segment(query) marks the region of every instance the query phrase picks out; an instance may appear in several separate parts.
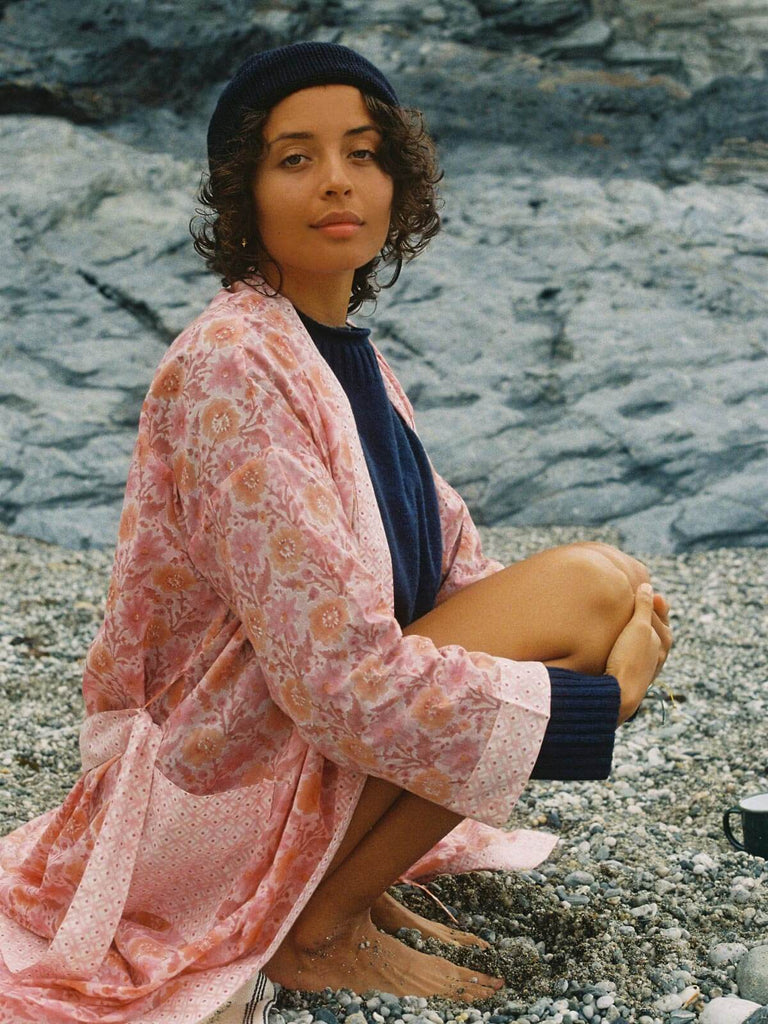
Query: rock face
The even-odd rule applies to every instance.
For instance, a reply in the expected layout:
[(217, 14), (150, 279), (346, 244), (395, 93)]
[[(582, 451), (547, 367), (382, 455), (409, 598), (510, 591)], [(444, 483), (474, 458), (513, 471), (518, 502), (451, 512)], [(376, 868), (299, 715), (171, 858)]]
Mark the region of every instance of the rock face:
[(0, 158), (2, 162), (0, 450), (0, 520), (11, 529), (75, 547), (112, 544), (141, 401), (164, 347), (218, 288), (193, 251), (187, 230), (202, 167), (205, 126), (221, 83), (247, 52), (299, 38), (337, 39), (362, 50), (389, 74), (404, 100), (424, 108), (446, 163), (444, 233), (379, 301), (371, 327), (414, 401), (421, 432), (437, 466), (466, 496), (479, 521), (489, 524), (612, 524), (635, 551), (672, 550), (734, 544), (768, 545), (768, 318), (764, 287), (768, 239), (768, 88), (731, 29), (733, 69), (704, 32), (715, 7), (693, 4), (702, 40), (697, 51), (632, 16), (633, 5), (562, 0), (454, 0), (418, 6), (401, 0), (266, 4), (241, 0), (145, 5), (85, 0), (76, 19), (62, 4), (18, 0), (0, 6)]

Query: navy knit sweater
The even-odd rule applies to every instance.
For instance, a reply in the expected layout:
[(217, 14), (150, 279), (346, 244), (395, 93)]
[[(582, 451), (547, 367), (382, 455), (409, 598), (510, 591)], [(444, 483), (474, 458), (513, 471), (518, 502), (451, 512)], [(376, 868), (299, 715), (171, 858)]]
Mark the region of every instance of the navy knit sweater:
[[(417, 435), (404, 422), (389, 401), (367, 328), (325, 326), (298, 312), (305, 327), (342, 386), (350, 402), (390, 548), (393, 570), (395, 615), (402, 628), (432, 609), (441, 581), (442, 543), (437, 498), (428, 458)], [(612, 676), (593, 677), (563, 669), (548, 668), (551, 690), (550, 717), (532, 778), (569, 780), (606, 778), (610, 772), (620, 699), (618, 681)]]

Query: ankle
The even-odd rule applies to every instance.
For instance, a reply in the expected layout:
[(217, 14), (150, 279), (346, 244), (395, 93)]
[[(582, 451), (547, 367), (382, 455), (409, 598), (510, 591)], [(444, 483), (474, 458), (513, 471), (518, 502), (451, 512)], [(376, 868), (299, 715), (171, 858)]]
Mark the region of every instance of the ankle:
[(325, 950), (340, 943), (352, 944), (356, 934), (365, 932), (366, 925), (371, 926), (370, 915), (366, 913), (354, 918), (338, 918), (331, 913), (317, 914), (304, 910), (294, 924), (288, 937), (295, 950), (303, 954), (320, 954)]

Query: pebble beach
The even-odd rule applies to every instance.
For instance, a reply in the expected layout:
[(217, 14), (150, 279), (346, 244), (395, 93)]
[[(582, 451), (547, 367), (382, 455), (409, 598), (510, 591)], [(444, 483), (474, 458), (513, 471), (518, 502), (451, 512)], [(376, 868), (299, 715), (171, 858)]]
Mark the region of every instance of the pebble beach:
[[(730, 1024), (768, 1022), (768, 860), (732, 849), (722, 832), (722, 813), (745, 796), (768, 791), (768, 653), (764, 640), (767, 625), (768, 548), (730, 548), (646, 557), (656, 585), (671, 601), (675, 643), (664, 673), (634, 719), (618, 732), (612, 777), (606, 782), (530, 782), (509, 826), (543, 828), (560, 838), (554, 853), (538, 869), (522, 873), (480, 872), (435, 880), (427, 886), (464, 927), (489, 941), (489, 950), (438, 946), (415, 932), (401, 935), (402, 940), (505, 978), (508, 985), (488, 1003), (472, 1006), (371, 992), (280, 993), (270, 1024), (453, 1024), (578, 1024), (689, 1024)], [(101, 618), (112, 554), (102, 549), (73, 551), (0, 531), (0, 830), (3, 834), (63, 800), (79, 771), (80, 678), (86, 650)], [(507, 563), (549, 546), (585, 537), (616, 541), (612, 534), (549, 528), (494, 528), (483, 531), (487, 552)], [(445, 921), (438, 904), (420, 889), (401, 885), (394, 894), (418, 912)]]

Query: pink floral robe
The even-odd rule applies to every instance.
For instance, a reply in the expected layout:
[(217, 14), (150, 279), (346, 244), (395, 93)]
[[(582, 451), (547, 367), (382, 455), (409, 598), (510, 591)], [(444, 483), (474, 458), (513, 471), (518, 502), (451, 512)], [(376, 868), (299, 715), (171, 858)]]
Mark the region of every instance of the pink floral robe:
[[(517, 663), (403, 634), (393, 616), (391, 562), (378, 509), (348, 400), (288, 301), (242, 284), (220, 293), (174, 343), (159, 366), (143, 409), (128, 481), (104, 623), (89, 651), (83, 682), (88, 714), (80, 736), (84, 773), (64, 803), (0, 841), (0, 1021), (63, 1024), (76, 1021), (196, 1024), (267, 962), (322, 877), (345, 831), (367, 775), (373, 774), (471, 817), (410, 870), (411, 876), (476, 867), (527, 867), (539, 862), (555, 844), (552, 836), (500, 832), (533, 768), (548, 717), (549, 676), (539, 663)], [(500, 567), (482, 555), (476, 530), (459, 495), (436, 476), (444, 540), (444, 577), (438, 601)], [(383, 359), (384, 382), (398, 411), (412, 423), (411, 406)]]

